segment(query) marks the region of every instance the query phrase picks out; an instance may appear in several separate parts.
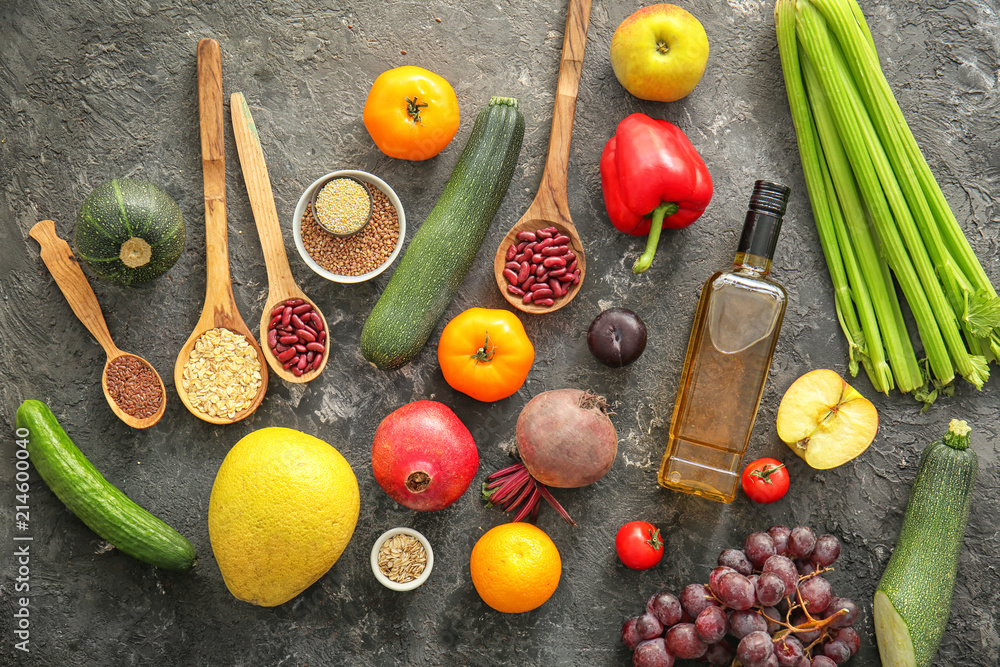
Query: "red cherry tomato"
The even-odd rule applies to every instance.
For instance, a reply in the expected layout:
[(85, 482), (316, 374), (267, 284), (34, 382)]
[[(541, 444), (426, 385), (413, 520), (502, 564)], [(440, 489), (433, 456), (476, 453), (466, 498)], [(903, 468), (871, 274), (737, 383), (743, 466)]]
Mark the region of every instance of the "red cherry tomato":
[(664, 553), (663, 542), (658, 528), (646, 521), (632, 521), (622, 526), (617, 533), (615, 541), (616, 552), (623, 563), (631, 569), (644, 570), (654, 567), (661, 561)]
[(752, 501), (764, 504), (775, 502), (785, 495), (789, 487), (789, 475), (787, 469), (783, 463), (773, 458), (762, 458), (752, 462), (744, 469), (741, 479), (743, 490)]

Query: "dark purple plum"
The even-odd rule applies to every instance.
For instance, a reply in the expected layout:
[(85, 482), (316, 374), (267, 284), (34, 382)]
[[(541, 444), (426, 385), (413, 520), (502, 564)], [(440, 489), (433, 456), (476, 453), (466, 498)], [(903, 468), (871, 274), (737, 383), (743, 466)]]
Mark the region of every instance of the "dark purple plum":
[(647, 329), (642, 320), (631, 310), (616, 307), (604, 311), (597, 316), (590, 325), (587, 337), (588, 347), (597, 360), (608, 366), (618, 368), (631, 364), (641, 356), (646, 346), (647, 338)]

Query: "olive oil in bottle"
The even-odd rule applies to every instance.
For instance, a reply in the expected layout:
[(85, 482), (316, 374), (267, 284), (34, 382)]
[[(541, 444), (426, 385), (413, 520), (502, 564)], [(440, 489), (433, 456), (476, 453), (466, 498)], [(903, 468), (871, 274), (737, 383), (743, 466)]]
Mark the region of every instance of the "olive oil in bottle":
[(657, 478), (662, 486), (726, 503), (734, 501), (744, 454), (747, 448), (786, 307), (787, 295), (782, 287), (767, 277), (790, 190), (786, 186), (764, 181), (756, 181), (734, 262), (731, 268), (713, 274), (704, 285), (693, 324), (670, 428), (668, 445)]

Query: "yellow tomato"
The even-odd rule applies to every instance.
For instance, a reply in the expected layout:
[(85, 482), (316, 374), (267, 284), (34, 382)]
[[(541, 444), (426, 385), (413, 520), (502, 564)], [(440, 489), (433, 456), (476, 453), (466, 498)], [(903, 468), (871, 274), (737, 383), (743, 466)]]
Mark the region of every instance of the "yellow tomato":
[(416, 161), (429, 159), (442, 151), (453, 138), (459, 126), (460, 116), (457, 98), (452, 86), (442, 77), (423, 68), (412, 66), (402, 66), (384, 72), (376, 78), (369, 93), (363, 112), (363, 120), (366, 128), (381, 151), (391, 157)]
[(452, 319), (443, 330), (438, 348), (438, 358), (444, 377), (451, 387), (481, 401), (488, 402), (500, 400), (514, 394), (523, 384), (534, 361), (534, 349), (519, 319), (512, 312), (498, 309), (470, 308)]

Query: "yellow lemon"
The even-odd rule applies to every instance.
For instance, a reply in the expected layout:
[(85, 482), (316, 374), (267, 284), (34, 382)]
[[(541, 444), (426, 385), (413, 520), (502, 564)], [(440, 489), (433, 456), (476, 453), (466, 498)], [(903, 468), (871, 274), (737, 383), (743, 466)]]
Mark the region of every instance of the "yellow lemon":
[(226, 585), (235, 598), (263, 606), (275, 606), (292, 599), (324, 575), (339, 558), (353, 535), (359, 514), (359, 491), (356, 476), (347, 461), (335, 448), (319, 439), (292, 429), (272, 427), (258, 430), (242, 438), (229, 452), (221, 465), (212, 488), (208, 513), (208, 523), (211, 545)]

